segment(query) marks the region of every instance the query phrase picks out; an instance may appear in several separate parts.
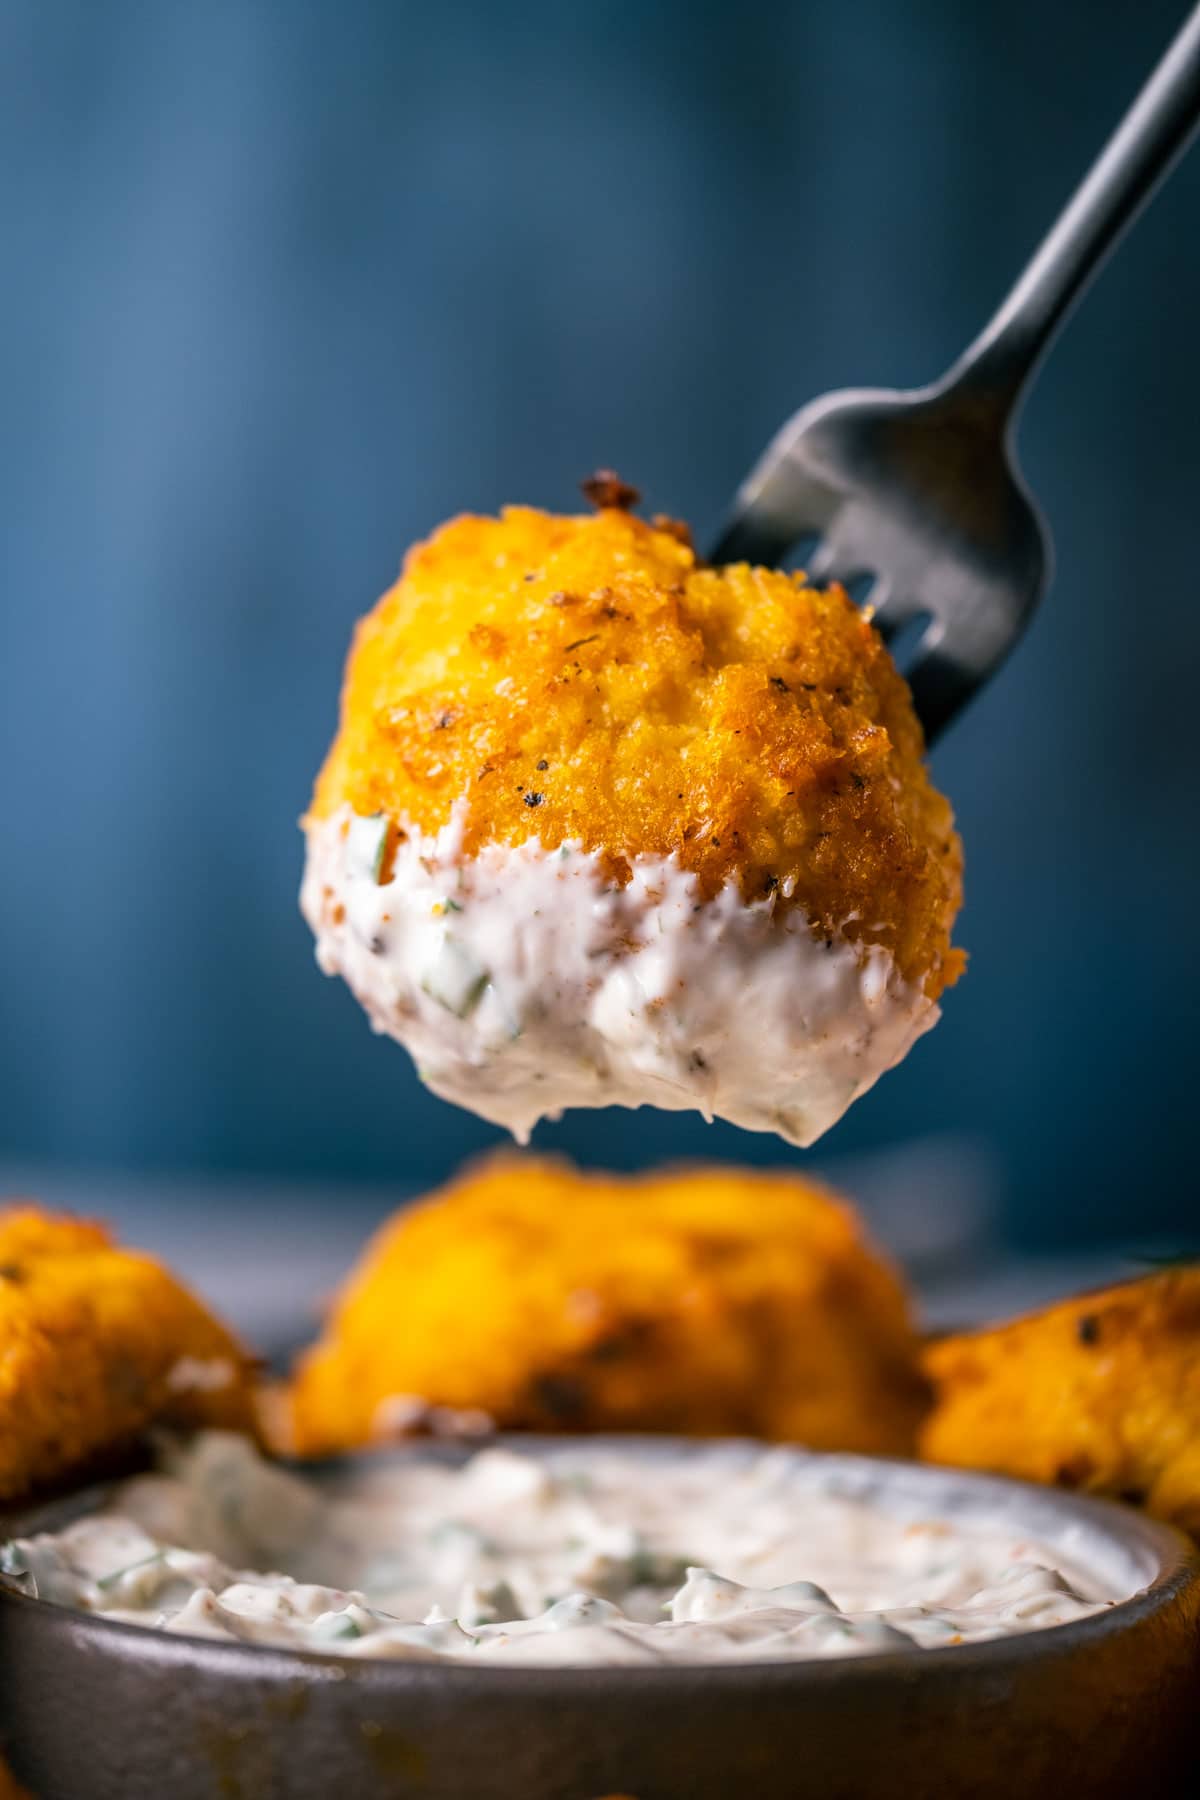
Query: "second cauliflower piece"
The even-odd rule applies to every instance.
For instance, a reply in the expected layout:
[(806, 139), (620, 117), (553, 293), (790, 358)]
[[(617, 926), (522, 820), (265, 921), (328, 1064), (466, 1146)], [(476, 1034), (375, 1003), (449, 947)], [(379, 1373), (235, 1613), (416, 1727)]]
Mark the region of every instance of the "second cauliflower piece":
[(325, 1335), (298, 1365), (291, 1397), (294, 1444), (305, 1454), (340, 1450), (460, 1416), (510, 1429), (758, 1435), (824, 1448), (908, 1452), (926, 1398), (905, 1294), (897, 1277), (866, 1239), (851, 1210), (818, 1187), (786, 1175), (707, 1166), (633, 1178), (581, 1173), (558, 1161), (508, 1156), (489, 1161), (384, 1225), (336, 1301)]

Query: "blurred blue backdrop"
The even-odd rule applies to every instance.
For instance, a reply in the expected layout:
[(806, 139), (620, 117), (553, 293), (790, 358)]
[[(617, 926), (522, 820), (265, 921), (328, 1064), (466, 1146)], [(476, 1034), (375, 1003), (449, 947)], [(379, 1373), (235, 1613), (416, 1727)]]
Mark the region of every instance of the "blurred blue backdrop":
[[(1179, 20), (1182, 0), (904, 0), (775, 4), (406, 4), (396, 0), (0, 0), (0, 191), (3, 197), (0, 717), (4, 825), (0, 915), (0, 1156), (70, 1166), (427, 1179), (497, 1134), (426, 1095), (400, 1050), (374, 1039), (346, 990), (318, 976), (295, 904), (302, 845), (294, 824), (333, 726), (338, 672), (352, 621), (390, 580), (407, 543), (453, 511), (518, 500), (569, 508), (579, 476), (608, 462), (705, 533), (783, 413), (817, 390), (848, 382), (917, 382), (940, 371), (997, 299)], [(1163, 1228), (1194, 1215), (1195, 937), (1200, 871), (1192, 748), (1199, 654), (1200, 152), (1184, 165), (1094, 290), (1046, 368), (1023, 422), (1023, 460), (1056, 529), (1060, 576), (1031, 637), (934, 758), (967, 839), (969, 972), (936, 1031), (837, 1128), (831, 1148), (861, 1153), (918, 1132), (960, 1131), (986, 1145), (1002, 1174), (1011, 1234), (1025, 1242)], [(540, 1138), (613, 1165), (699, 1152), (785, 1161), (781, 1145), (680, 1116), (574, 1115)]]

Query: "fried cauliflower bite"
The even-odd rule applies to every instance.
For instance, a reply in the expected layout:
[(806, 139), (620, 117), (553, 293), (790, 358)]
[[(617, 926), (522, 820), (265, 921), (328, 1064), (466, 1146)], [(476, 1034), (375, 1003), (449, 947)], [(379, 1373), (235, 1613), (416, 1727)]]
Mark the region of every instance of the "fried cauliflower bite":
[(252, 1427), (251, 1364), (239, 1345), (187, 1290), (150, 1256), (116, 1247), (103, 1225), (46, 1213), (31, 1205), (0, 1210), (0, 1499), (8, 1499), (86, 1467), (90, 1462), (130, 1444), (149, 1425)]
[(1067, 1301), (1011, 1323), (933, 1342), (924, 1360), (937, 1400), (921, 1431), (920, 1450), (926, 1459), (1085, 1490), (1135, 1503), (1195, 1533), (1200, 1533), (1200, 1268), (1175, 1269)]
[(900, 1453), (910, 1449), (926, 1396), (904, 1289), (844, 1203), (796, 1177), (711, 1166), (629, 1178), (578, 1172), (564, 1162), (507, 1155), (490, 1160), (383, 1225), (335, 1302), (322, 1339), (299, 1360), (291, 1390), (291, 1436), (303, 1454), (341, 1450), (459, 1418), (509, 1429), (754, 1435), (823, 1447)]
[(525, 1136), (537, 1118), (576, 1104), (693, 1107), (806, 1144), (826, 1128), (937, 1019), (937, 998), (962, 968), (949, 936), (961, 898), (961, 850), (948, 803), (930, 784), (909, 692), (874, 628), (838, 587), (818, 592), (796, 575), (745, 566), (703, 567), (680, 529), (608, 505), (591, 517), (561, 517), (526, 508), (455, 519), (410, 553), (400, 579), (358, 628), (346, 672), (339, 731), (314, 790), (302, 902), (325, 970), (345, 977), (378, 1028), (408, 1045), (430, 1087)]

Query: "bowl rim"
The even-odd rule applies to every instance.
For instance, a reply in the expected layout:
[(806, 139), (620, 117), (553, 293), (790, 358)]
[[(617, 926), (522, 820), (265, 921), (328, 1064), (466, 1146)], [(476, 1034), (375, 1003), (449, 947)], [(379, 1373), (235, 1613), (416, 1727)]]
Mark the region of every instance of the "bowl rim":
[[(811, 1685), (921, 1677), (927, 1683), (949, 1675), (1009, 1672), (1016, 1663), (1073, 1655), (1135, 1629), (1192, 1598), (1200, 1612), (1200, 1547), (1176, 1527), (1113, 1500), (953, 1466), (850, 1452), (826, 1452), (750, 1438), (689, 1439), (665, 1434), (546, 1435), (499, 1433), (473, 1439), (415, 1439), (393, 1446), (319, 1459), (271, 1458), (277, 1465), (318, 1480), (416, 1459), (458, 1464), (483, 1448), (509, 1449), (551, 1458), (585, 1449), (606, 1449), (646, 1458), (778, 1452), (810, 1465), (892, 1483), (900, 1492), (918, 1485), (952, 1489), (980, 1503), (1032, 1506), (1035, 1513), (1102, 1531), (1110, 1543), (1149, 1560), (1153, 1570), (1144, 1587), (1087, 1617), (967, 1644), (868, 1652), (848, 1658), (794, 1657), (681, 1660), (657, 1663), (509, 1664), (452, 1658), (421, 1660), (338, 1653), (164, 1631), (37, 1598), (0, 1572), (0, 1608), (12, 1608), (16, 1619), (69, 1634), (72, 1643), (124, 1661), (207, 1667), (257, 1680), (330, 1681), (377, 1688), (483, 1689), (497, 1695), (518, 1689), (529, 1697), (586, 1691), (602, 1677), (606, 1687), (628, 1688), (631, 1700), (650, 1680), (665, 1696), (672, 1687), (736, 1689), (802, 1682)], [(126, 1477), (148, 1468), (143, 1454), (118, 1474), (0, 1506), (0, 1539), (56, 1528), (99, 1508)]]

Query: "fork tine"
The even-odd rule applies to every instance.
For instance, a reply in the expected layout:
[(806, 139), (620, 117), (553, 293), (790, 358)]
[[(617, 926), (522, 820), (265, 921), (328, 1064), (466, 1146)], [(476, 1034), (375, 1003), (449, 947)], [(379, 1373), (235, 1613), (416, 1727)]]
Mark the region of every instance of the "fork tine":
[[(922, 724), (927, 745), (931, 745), (976, 691), (989, 672), (965, 665), (951, 653), (935, 621), (931, 620), (917, 651), (916, 659), (905, 672), (917, 714)], [(922, 644), (930, 645), (922, 654)]]
[(869, 598), (874, 623), (887, 641), (895, 636), (914, 619), (924, 614), (932, 618), (932, 611), (929, 605), (914, 597), (909, 590), (897, 585), (892, 585), (885, 576), (881, 576)]
[(862, 603), (861, 609), (880, 629), (880, 620), (887, 615), (891, 597), (891, 588), (888, 576), (884, 573), (877, 573), (870, 588)]
[[(711, 555), (714, 563), (745, 561), (770, 567), (779, 565), (798, 540), (825, 532), (838, 508), (838, 497), (795, 466), (777, 438), (738, 490), (733, 513)], [(778, 436), (786, 440), (787, 430)]]
[(736, 512), (723, 528), (709, 559), (716, 565), (746, 562), (758, 566), (774, 567), (779, 565), (796, 540), (812, 529), (790, 522), (786, 528), (776, 519), (765, 516), (752, 506)]
[(840, 555), (836, 546), (827, 536), (817, 542), (807, 561), (805, 572), (810, 582), (823, 585), (835, 580), (843, 580), (851, 572)]

